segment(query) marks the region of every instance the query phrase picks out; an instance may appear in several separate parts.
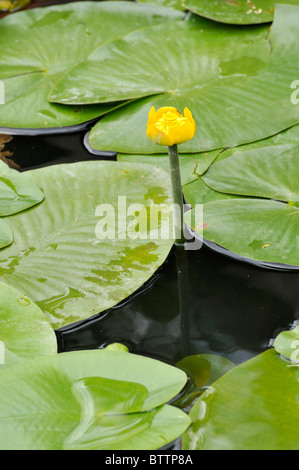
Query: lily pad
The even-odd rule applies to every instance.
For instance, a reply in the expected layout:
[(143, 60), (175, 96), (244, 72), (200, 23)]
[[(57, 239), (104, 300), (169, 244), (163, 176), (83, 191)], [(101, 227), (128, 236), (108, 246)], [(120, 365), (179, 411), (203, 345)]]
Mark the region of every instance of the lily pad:
[(159, 221), (149, 224), (150, 206), (161, 207), (162, 218), (169, 217), (169, 208), (172, 204), (171, 190), (168, 175), (160, 168), (149, 165), (110, 162), (91, 161), (79, 163), (52, 166), (27, 172), (32, 181), (42, 186), (45, 197), (43, 204), (9, 217), (9, 223), (14, 234), (14, 244), (0, 251), (0, 279), (25, 293), (44, 311), (53, 327), (58, 328), (93, 316), (111, 307), (127, 297), (146, 282), (166, 259), (173, 244), (172, 233), (163, 233)]
[(219, 192), (238, 195), (259, 197), (280, 200), (288, 202), (299, 202), (299, 190), (298, 186), (299, 172), (299, 144), (284, 144), (245, 151), (225, 159), (216, 163), (203, 175), (203, 179), (206, 184), (213, 189)]
[(55, 333), (40, 308), (36, 305), (28, 298), (13, 288), (1, 282), (0, 285), (0, 338), (1, 352), (0, 371), (18, 363), (36, 359), (41, 357), (55, 354), (57, 351), (57, 342)]
[[(192, 181), (197, 180), (199, 176), (206, 172), (207, 170), (220, 153), (220, 150), (219, 150), (198, 154), (183, 154), (179, 155), (181, 175), (182, 184), (184, 185)], [(169, 156), (164, 154), (144, 155), (137, 155), (117, 154), (117, 160), (121, 162), (131, 162), (152, 164), (161, 167), (166, 171), (170, 171), (169, 164)]]
[(288, 331), (284, 331), (277, 336), (274, 342), (274, 346), (275, 350), (284, 356), (290, 358), (294, 363), (299, 363), (299, 326), (297, 326), (292, 329)]
[(192, 424), (183, 437), (183, 450), (299, 450), (299, 436), (298, 421), (299, 417), (298, 392), (299, 369), (281, 359), (278, 353), (272, 349), (231, 370), (209, 387), (196, 403), (190, 413)]
[(299, 5), (299, 0), (214, 0), (183, 0), (183, 5), (189, 10), (197, 14), (210, 19), (224, 23), (233, 24), (240, 24), (245, 25), (272, 22), (274, 18), (275, 6), (277, 4)]
[[(182, 14), (174, 10), (146, 5), (137, 5), (132, 2), (76, 2), (62, 5), (34, 9), (20, 12), (0, 20), (0, 76), (5, 88), (5, 104), (0, 106), (0, 126), (7, 128), (53, 128), (79, 125), (102, 115), (115, 108), (116, 104), (83, 107), (79, 106), (69, 107), (49, 103), (47, 97), (54, 84), (70, 69), (85, 59), (103, 44), (125, 35), (134, 30), (155, 24), (178, 19)], [(85, 80), (85, 94), (89, 94)]]
[[(299, 123), (298, 107), (291, 102), (291, 84), (299, 73), (294, 56), (299, 37), (299, 28), (294, 19), (298, 16), (299, 7), (278, 5), (276, 19), (269, 35), (269, 26), (258, 26), (253, 28), (229, 27), (197, 17), (185, 21), (156, 26), (132, 33), (124, 38), (102, 47), (87, 61), (74, 68), (64, 79), (60, 81), (50, 95), (51, 101), (71, 104), (82, 103), (108, 103), (112, 101), (134, 99), (134, 101), (110, 113), (98, 122), (90, 132), (89, 141), (91, 147), (98, 150), (107, 150), (130, 154), (148, 154), (161, 153), (161, 147), (150, 141), (145, 132), (150, 107), (173, 106), (182, 111), (186, 105), (191, 110), (198, 128), (195, 138), (180, 146), (180, 153), (194, 153), (232, 147), (266, 138)], [(88, 75), (88, 98), (82, 80)], [(153, 44), (164, 44), (158, 50)]]
[(194, 208), (197, 204), (205, 204), (209, 202), (232, 198), (237, 197), (230, 194), (227, 194), (216, 191), (209, 187), (204, 181), (201, 176), (194, 181), (184, 185), (183, 190), (186, 201)]
[(11, 230), (8, 224), (2, 220), (0, 220), (0, 249), (8, 246), (13, 243), (13, 235)]
[(2, 425), (0, 429), (0, 449), (37, 450), (149, 450), (160, 448), (176, 439), (186, 430), (190, 423), (190, 417), (180, 410), (164, 404), (176, 396), (185, 385), (187, 378), (185, 373), (176, 368), (151, 359), (123, 352), (99, 350), (65, 353), (35, 361), (3, 371), (0, 375), (0, 391), (1, 395), (0, 416)]
[[(297, 235), (299, 228), (299, 208), (282, 202), (271, 200), (234, 197), (206, 203), (203, 207), (203, 225), (200, 229), (200, 234), (203, 229), (203, 238), (227, 249), (231, 252), (250, 259), (272, 263), (279, 263), (292, 266), (299, 266), (298, 245)], [(195, 231), (197, 227), (191, 226)]]
[(39, 189), (38, 185), (34, 184), (26, 174), (22, 174), (15, 170), (10, 168), (0, 160), (0, 217), (11, 215), (25, 210), (43, 201), (44, 197), (43, 192)]

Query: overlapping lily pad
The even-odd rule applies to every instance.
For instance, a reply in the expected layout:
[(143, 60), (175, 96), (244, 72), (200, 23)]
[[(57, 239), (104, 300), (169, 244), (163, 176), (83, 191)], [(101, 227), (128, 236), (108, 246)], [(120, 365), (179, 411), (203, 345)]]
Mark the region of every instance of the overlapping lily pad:
[(180, 410), (164, 404), (176, 396), (185, 385), (187, 378), (186, 374), (178, 369), (154, 360), (123, 352), (99, 350), (65, 353), (35, 361), (3, 371), (0, 375), (0, 391), (1, 395), (0, 416), (2, 425), (0, 429), (0, 448), (12, 450), (148, 450), (160, 448), (179, 437), (190, 424), (190, 417)]
[(21, 174), (17, 171), (9, 168), (6, 164), (0, 161), (0, 217), (8, 216), (25, 210), (43, 201), (44, 195), (38, 185), (34, 184), (26, 174)]
[[(156, 168), (151, 165), (92, 161), (65, 165), (59, 165), (31, 171), (27, 173), (31, 180), (43, 188), (45, 199), (43, 203), (26, 211), (9, 217), (9, 223), (14, 235), (14, 244), (0, 251), (0, 279), (22, 291), (35, 302), (46, 314), (53, 327), (57, 328), (85, 319), (111, 307), (131, 294), (148, 280), (166, 259), (173, 244), (172, 233), (163, 239), (159, 223), (149, 223), (150, 205), (162, 205), (162, 214), (168, 217), (168, 209), (172, 202), (170, 185), (168, 175), (160, 168)], [(141, 205), (143, 210), (139, 213)]]
[[(0, 106), (0, 126), (8, 128), (54, 128), (78, 125), (102, 115), (114, 108), (116, 104), (89, 106), (65, 106), (50, 104), (47, 97), (54, 84), (71, 68), (83, 61), (101, 45), (140, 28), (181, 18), (182, 14), (174, 10), (146, 5), (137, 5), (132, 2), (77, 2), (61, 5), (20, 12), (0, 20), (0, 78), (5, 84), (5, 104)], [(89, 94), (86, 86), (85, 93)]]
[[(161, 153), (161, 148), (150, 141), (145, 134), (148, 113), (151, 107), (174, 106), (182, 111), (186, 105), (193, 113), (198, 129), (194, 139), (180, 146), (180, 153), (198, 152), (231, 147), (266, 138), (294, 125), (299, 121), (298, 107), (291, 103), (291, 85), (299, 71), (295, 57), (299, 34), (299, 28), (296, 22), (299, 7), (280, 5), (269, 37), (269, 28), (265, 26), (251, 28), (229, 27), (194, 16), (188, 21), (156, 26), (132, 33), (124, 38), (101, 48), (85, 62), (79, 65), (60, 81), (50, 95), (52, 101), (71, 104), (82, 103), (108, 103), (112, 101), (134, 99), (131, 103), (114, 111), (97, 123), (91, 132), (89, 140), (91, 147), (100, 150), (111, 150), (123, 153), (145, 154)], [(88, 97), (83, 79), (88, 76)], [(152, 44), (164, 44), (157, 49)], [(134, 139), (130, 136), (134, 129)]]
[(299, 266), (298, 245), (299, 215), (299, 208), (279, 201), (236, 197), (206, 203), (203, 207), (203, 227), (200, 227), (204, 238), (242, 257), (254, 260), (293, 266)]
[(266, 198), (280, 200), (287, 202), (299, 202), (299, 189), (298, 185), (299, 175), (299, 145), (294, 144), (273, 146), (273, 147), (250, 150), (225, 159), (213, 165), (203, 177), (204, 182), (214, 190), (225, 193)]
[[(204, 174), (219, 154), (220, 150), (213, 151), (199, 154), (183, 154), (179, 155), (181, 176), (182, 184), (184, 185), (192, 181), (197, 180), (200, 175)], [(152, 164), (163, 168), (164, 170), (169, 171), (169, 156), (164, 154), (144, 155), (137, 155), (117, 154), (117, 160), (121, 162), (131, 162)]]
[(299, 436), (298, 423), (299, 415), (298, 396), (299, 368), (281, 359), (278, 353), (272, 349), (231, 370), (209, 387), (196, 403), (191, 411), (192, 426), (188, 430), (183, 437), (183, 450), (299, 450)]
[[(25, 210), (41, 202), (44, 197), (43, 193), (38, 186), (33, 183), (26, 175), (22, 174), (15, 170), (9, 168), (4, 162), (0, 161), (0, 217), (8, 216)], [(13, 234), (8, 223), (0, 219), (0, 249), (10, 245), (13, 241)]]
[(43, 312), (28, 298), (8, 285), (0, 282), (0, 346), (1, 352), (0, 371), (11, 366), (19, 363), (40, 358), (41, 357), (55, 354), (57, 351), (57, 345), (56, 336), (51, 326), (47, 320)]
[(204, 204), (204, 220), (203, 235), (205, 239), (243, 257), (255, 260), (289, 265), (294, 267), (299, 265), (297, 233), (299, 228), (298, 215), (298, 142), (299, 130), (298, 125), (282, 133), (268, 139), (238, 148), (227, 150), (219, 154), (212, 166), (196, 181), (184, 186), (184, 192), (187, 200), (194, 208), (196, 204)]
[(264, 23), (273, 21), (276, 4), (280, 4), (299, 5), (299, 0), (214, 0), (183, 0), (183, 5), (189, 10), (197, 14), (222, 23), (246, 25)]
[(11, 230), (8, 224), (2, 220), (0, 220), (0, 249), (9, 246), (13, 241), (13, 235)]

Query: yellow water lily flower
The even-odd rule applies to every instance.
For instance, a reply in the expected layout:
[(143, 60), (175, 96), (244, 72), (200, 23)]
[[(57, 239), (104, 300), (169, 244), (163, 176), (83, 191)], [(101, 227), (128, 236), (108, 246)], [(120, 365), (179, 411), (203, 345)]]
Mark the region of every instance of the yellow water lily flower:
[(188, 108), (184, 108), (184, 116), (174, 107), (163, 107), (156, 111), (153, 105), (149, 113), (146, 135), (156, 144), (164, 146), (172, 146), (177, 144), (181, 144), (193, 138), (196, 131), (196, 125), (191, 112)]

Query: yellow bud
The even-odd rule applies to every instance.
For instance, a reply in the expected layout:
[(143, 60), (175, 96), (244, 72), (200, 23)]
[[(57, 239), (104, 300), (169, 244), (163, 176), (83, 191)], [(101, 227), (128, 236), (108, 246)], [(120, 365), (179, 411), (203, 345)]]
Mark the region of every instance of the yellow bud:
[(156, 112), (154, 107), (152, 107), (149, 113), (146, 135), (156, 144), (164, 146), (172, 146), (176, 144), (181, 144), (193, 138), (196, 131), (196, 125), (191, 112), (188, 108), (184, 108), (184, 116), (174, 107), (162, 107)]

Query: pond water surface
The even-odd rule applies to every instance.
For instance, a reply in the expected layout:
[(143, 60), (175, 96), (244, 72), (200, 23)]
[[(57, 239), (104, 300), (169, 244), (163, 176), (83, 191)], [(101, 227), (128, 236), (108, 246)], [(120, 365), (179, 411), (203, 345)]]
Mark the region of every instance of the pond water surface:
[[(171, 363), (175, 363), (187, 355), (200, 354), (215, 354), (223, 356), (238, 364), (266, 350), (279, 332), (292, 326), (299, 318), (299, 309), (297, 303), (299, 272), (291, 272), (265, 269), (219, 254), (204, 246), (201, 250), (187, 252), (183, 267), (186, 271), (178, 275), (182, 268), (177, 266), (176, 246), (172, 251), (164, 264), (148, 282), (132, 296), (110, 310), (81, 323), (56, 331), (60, 352), (86, 349), (101, 348), (113, 341), (125, 343), (132, 352), (149, 356)], [(83, 144), (87, 129), (81, 131), (67, 134), (47, 134), (39, 136), (12, 136), (11, 140), (5, 138), (3, 158), (20, 171), (37, 168), (48, 165), (98, 159), (116, 160), (116, 156), (104, 157), (92, 155)]]

